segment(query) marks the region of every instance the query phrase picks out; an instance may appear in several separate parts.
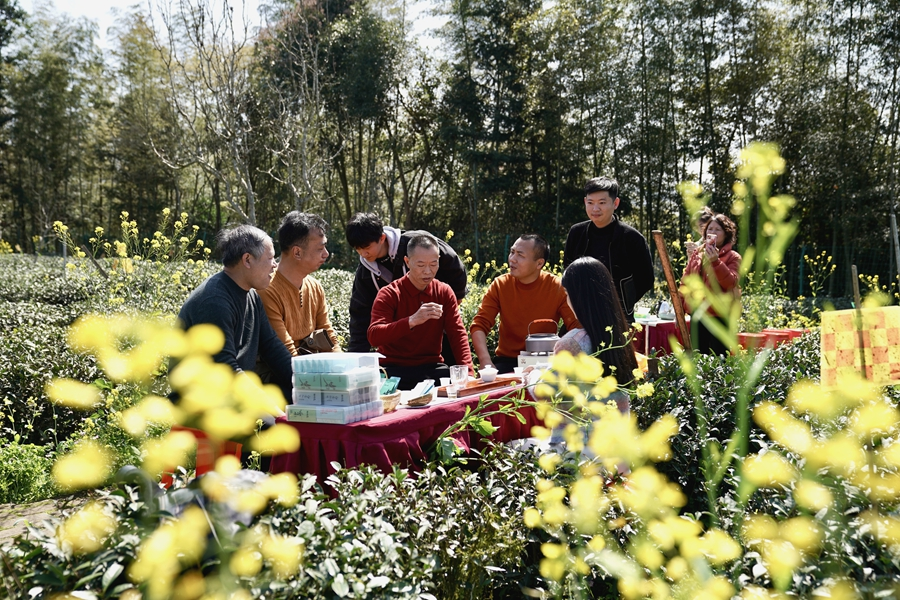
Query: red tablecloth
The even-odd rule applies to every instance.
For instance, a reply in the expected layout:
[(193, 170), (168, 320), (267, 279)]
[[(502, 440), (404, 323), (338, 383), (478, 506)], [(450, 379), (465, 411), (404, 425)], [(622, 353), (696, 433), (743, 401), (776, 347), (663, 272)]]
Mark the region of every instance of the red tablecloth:
[(666, 355), (671, 353), (672, 349), (668, 338), (673, 335), (683, 344), (680, 333), (678, 330), (676, 321), (672, 321), (659, 321), (654, 324), (642, 324), (642, 331), (637, 331), (634, 337), (633, 344), (636, 351), (648, 355), (655, 353), (658, 355)]
[[(283, 417), (278, 420), (294, 426), (300, 435), (301, 445), (298, 452), (274, 456), (270, 468), (271, 473), (287, 472), (315, 474), (321, 482), (335, 470), (329, 465), (333, 460), (350, 469), (363, 464), (373, 464), (385, 473), (391, 473), (393, 465), (411, 467), (425, 459), (427, 450), (448, 427), (462, 418), (467, 406), (474, 407), (478, 402), (478, 396), (469, 396), (456, 401), (418, 409), (403, 409), (371, 419), (347, 425), (289, 422)], [(499, 428), (490, 439), (502, 442), (529, 437), (532, 426), (540, 424), (533, 407), (524, 407), (519, 410), (525, 421), (524, 425), (513, 415), (495, 415), (490, 417), (491, 423)], [(453, 437), (466, 450), (483, 442), (477, 433), (466, 431)], [(489, 393), (488, 398), (497, 399), (509, 393), (510, 388)]]

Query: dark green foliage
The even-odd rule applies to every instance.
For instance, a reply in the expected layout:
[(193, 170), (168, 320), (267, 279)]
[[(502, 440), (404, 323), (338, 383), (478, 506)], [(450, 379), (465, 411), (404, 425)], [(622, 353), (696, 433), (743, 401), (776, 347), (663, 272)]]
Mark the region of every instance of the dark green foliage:
[[(3, 548), (2, 579), (2, 589), (9, 599), (33, 598), (35, 592), (41, 597), (49, 597), (56, 593), (77, 590), (91, 590), (98, 599), (117, 598), (126, 590), (133, 587), (125, 572), (125, 565), (134, 559), (139, 543), (148, 532), (140, 527), (146, 508), (135, 489), (126, 489), (102, 496), (102, 500), (119, 521), (113, 541), (100, 551), (76, 558), (60, 547), (54, 528), (31, 527), (25, 535), (17, 537), (14, 544)], [(58, 525), (62, 518), (55, 520)], [(74, 511), (66, 511), (65, 516)]]
[(0, 304), (0, 377), (0, 397), (2, 416), (0, 427), (0, 440), (18, 439), (24, 443), (51, 444), (65, 439), (80, 427), (80, 417), (70, 409), (52, 406), (46, 399), (43, 388), (54, 378), (65, 377), (91, 383), (100, 373), (93, 358), (75, 353), (68, 349), (66, 338), (66, 328), (74, 316), (67, 310), (48, 305), (26, 303), (22, 304)]
[(0, 256), (0, 300), (11, 302), (37, 302), (45, 304), (66, 306), (87, 300), (96, 290), (92, 282), (67, 272), (65, 265), (60, 258), (14, 254)]
[[(414, 476), (400, 470), (387, 477), (368, 468), (357, 471), (341, 471), (329, 481), (338, 496), (336, 500), (307, 493), (294, 508), (278, 510), (261, 519), (280, 532), (305, 538), (305, 569), (287, 585), (293, 594), (311, 598), (330, 598), (339, 572), (349, 590), (363, 589), (372, 576), (384, 576), (391, 580), (385, 587), (362, 594), (353, 591), (349, 597), (390, 598), (417, 598), (423, 591), (441, 599), (521, 597), (520, 586), (537, 586), (538, 578), (531, 535), (522, 522), (523, 510), (534, 502), (534, 484), (542, 474), (532, 454), (498, 446), (469, 461), (467, 469), (430, 466)], [(255, 597), (284, 598), (285, 591), (263, 586), (253, 589)]]
[(329, 268), (317, 271), (313, 275), (322, 285), (324, 289), (328, 306), (330, 321), (340, 343), (345, 346), (349, 340), (349, 311), (350, 297), (354, 276), (353, 272), (340, 269), (333, 269)]
[[(467, 598), (522, 598), (520, 586), (538, 587), (535, 543), (522, 521), (522, 513), (534, 500), (534, 486), (541, 473), (533, 454), (499, 446), (471, 459), (467, 469), (428, 466), (415, 476), (399, 470), (387, 476), (369, 469), (340, 471), (329, 480), (338, 497), (324, 495), (311, 476), (302, 480), (300, 501), (292, 508), (273, 507), (253, 521), (281, 534), (304, 539), (304, 559), (300, 573), (286, 580), (275, 580), (269, 570), (243, 582), (254, 598), (371, 598)], [(128, 488), (103, 497), (103, 501), (118, 518), (120, 526), (102, 550), (75, 558), (61, 551), (50, 528), (34, 528), (7, 548), (2, 577), (11, 598), (28, 598), (27, 591), (39, 585), (42, 596), (75, 589), (96, 594), (98, 598), (114, 598), (130, 585), (122, 567), (132, 561), (140, 541), (159, 520), (158, 505), (173, 513), (201, 496), (196, 486), (168, 493), (163, 504), (152, 506), (136, 490)], [(223, 507), (207, 501), (207, 510), (218, 527), (229, 528), (234, 520), (224, 518)]]
[[(660, 377), (654, 381), (655, 391), (649, 398), (634, 398), (632, 406), (641, 428), (645, 429), (668, 412), (678, 420), (679, 432), (672, 440), (672, 460), (658, 465), (658, 470), (680, 485), (688, 499), (687, 512), (703, 512), (708, 510), (704, 475), (701, 468), (702, 446), (708, 441), (699, 439), (694, 401), (683, 372), (676, 358), (668, 355), (660, 360)], [(723, 359), (714, 356), (696, 355), (696, 366), (702, 392), (702, 408), (707, 419), (708, 436), (725, 447), (735, 428), (737, 392), (743, 379), (738, 358), (731, 355)], [(757, 384), (753, 390), (749, 410), (763, 400), (783, 402), (791, 385), (800, 379), (818, 380), (819, 374), (819, 333), (812, 332), (774, 350)], [(751, 452), (759, 449), (754, 444), (763, 434), (754, 426), (751, 430)]]

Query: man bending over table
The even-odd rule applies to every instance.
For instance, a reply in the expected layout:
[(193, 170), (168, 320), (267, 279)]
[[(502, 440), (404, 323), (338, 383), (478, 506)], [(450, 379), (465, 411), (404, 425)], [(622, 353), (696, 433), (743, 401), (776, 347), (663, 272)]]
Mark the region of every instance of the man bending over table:
[(379, 290), (371, 310), (371, 322), (367, 330), (369, 343), (385, 356), (381, 363), (389, 376), (401, 377), (400, 389), (412, 389), (419, 381), (431, 378), (437, 383), (440, 377), (449, 377), (449, 368), (444, 362), (441, 354), (442, 338), (446, 334), (458, 364), (467, 364), (471, 375), (473, 371), (470, 348), (453, 289), (435, 278), (439, 265), (440, 254), (437, 240), (429, 234), (419, 234), (409, 240), (404, 260), (408, 270), (406, 274)]
[[(371, 309), (378, 290), (403, 276), (407, 269), (405, 260), (408, 250), (408, 243), (414, 237), (428, 232), (415, 230), (404, 231), (384, 225), (375, 213), (356, 213), (346, 225), (346, 239), (360, 256), (353, 283), (350, 304), (349, 337), (348, 350), (352, 352), (368, 352), (371, 346), (367, 338), (371, 317)], [(437, 240), (439, 255), (439, 267), (435, 277), (452, 288), (458, 304), (466, 295), (467, 277), (465, 266), (451, 246), (442, 240)], [(442, 351), (445, 359), (454, 361), (449, 343), (446, 339)]]
[(328, 258), (326, 230), (328, 226), (324, 219), (314, 214), (291, 211), (284, 217), (278, 231), (278, 237), (281, 254), (277, 269), (270, 285), (259, 293), (272, 328), (293, 357), (305, 353), (340, 351), (337, 338), (330, 321), (323, 287), (311, 274), (320, 268)]
[[(520, 236), (512, 246), (508, 257), (509, 273), (496, 278), (489, 287), (471, 326), (472, 344), (479, 361), (480, 369), (493, 364), (501, 374), (511, 372), (517, 364), (519, 352), (525, 350), (529, 324), (536, 319), (550, 319), (557, 323), (561, 317), (567, 329), (580, 328), (580, 324), (568, 303), (566, 293), (558, 277), (542, 270), (550, 254), (549, 244), (538, 234), (527, 234)], [(500, 315), (499, 338), (495, 357), (492, 359), (487, 346), (487, 335), (493, 328), (498, 314)]]

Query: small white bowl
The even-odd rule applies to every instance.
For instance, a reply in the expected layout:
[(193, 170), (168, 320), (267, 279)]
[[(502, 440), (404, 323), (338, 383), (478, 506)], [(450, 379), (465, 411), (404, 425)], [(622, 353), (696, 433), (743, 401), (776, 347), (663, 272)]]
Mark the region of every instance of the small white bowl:
[(498, 374), (498, 369), (491, 367), (489, 368), (484, 368), (479, 370), (479, 374), (483, 382), (493, 382)]

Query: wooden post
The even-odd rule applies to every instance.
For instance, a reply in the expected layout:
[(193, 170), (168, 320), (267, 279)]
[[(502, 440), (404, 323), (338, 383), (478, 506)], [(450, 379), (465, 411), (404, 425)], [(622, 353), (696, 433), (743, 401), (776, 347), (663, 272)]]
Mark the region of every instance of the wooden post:
[(896, 215), (892, 211), (890, 218), (892, 240), (896, 259), (895, 261), (897, 284), (898, 282), (898, 290), (900, 290), (900, 239), (898, 239), (898, 231)]
[(673, 308), (675, 312), (677, 325), (682, 337), (685, 348), (689, 353), (692, 349), (690, 333), (686, 323), (683, 306), (668, 255), (664, 237), (662, 232), (658, 230), (653, 230), (652, 234), (660, 259), (667, 284)]
[(851, 267), (852, 283), (854, 296), (854, 300), (856, 311), (856, 327), (858, 336), (858, 340), (861, 369), (861, 374), (863, 379), (867, 379), (864, 341), (863, 326), (863, 321), (861, 309), (861, 301), (859, 287), (859, 281), (857, 267), (854, 263)]
[(93, 256), (91, 252), (86, 245), (82, 244), (82, 248), (86, 255), (91, 261), (105, 279), (109, 279), (109, 276), (103, 268)]

